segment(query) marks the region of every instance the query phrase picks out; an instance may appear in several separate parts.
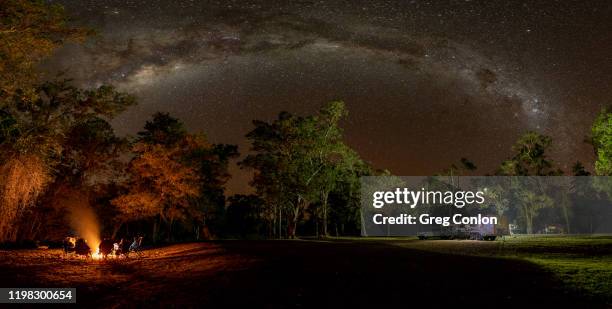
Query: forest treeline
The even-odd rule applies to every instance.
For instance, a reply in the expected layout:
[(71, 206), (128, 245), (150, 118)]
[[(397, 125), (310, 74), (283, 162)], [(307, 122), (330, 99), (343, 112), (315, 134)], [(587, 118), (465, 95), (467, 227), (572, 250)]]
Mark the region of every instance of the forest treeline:
[[(20, 242), (34, 240), (57, 240), (71, 233), (70, 214), (83, 205), (95, 209), (104, 237), (143, 235), (151, 242), (207, 239), (217, 237), (293, 238), (299, 235), (325, 236), (358, 234), (360, 227), (359, 201), (360, 177), (370, 175), (389, 175), (388, 171), (375, 169), (344, 141), (340, 122), (349, 114), (343, 101), (328, 102), (312, 115), (297, 115), (281, 111), (273, 121), (253, 120), (253, 129), (245, 135), (251, 145), (240, 158), (237, 146), (211, 143), (203, 133), (188, 132), (181, 120), (162, 112), (153, 114), (134, 137), (117, 136), (110, 123), (112, 119), (137, 103), (134, 97), (107, 85), (91, 89), (80, 89), (67, 80), (42, 76), (37, 67), (39, 63), (68, 41), (84, 41), (93, 31), (72, 26), (62, 7), (38, 1), (7, 0), (0, 3), (0, 242)], [(547, 156), (552, 138), (529, 131), (516, 142), (508, 159), (500, 164), (497, 175), (559, 175), (563, 174)], [(594, 174), (612, 175), (612, 111), (604, 109), (594, 121), (590, 138), (596, 157)], [(226, 196), (225, 186), (230, 177), (228, 166), (236, 160), (240, 168), (251, 171), (253, 194)], [(475, 173), (476, 166), (466, 158), (443, 172), (448, 174)], [(569, 175), (590, 175), (578, 161)]]

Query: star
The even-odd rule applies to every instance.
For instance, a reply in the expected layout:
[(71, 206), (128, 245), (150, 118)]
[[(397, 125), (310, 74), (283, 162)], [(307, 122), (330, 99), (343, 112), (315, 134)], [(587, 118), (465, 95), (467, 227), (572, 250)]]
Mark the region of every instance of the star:
[[(386, 168), (399, 175), (433, 174), (470, 153), (484, 173), (495, 169), (508, 155), (516, 136), (530, 129), (553, 136), (553, 143), (568, 144), (557, 156), (561, 162), (592, 161), (592, 150), (581, 142), (601, 105), (612, 97), (612, 89), (600, 85), (612, 84), (612, 70), (608, 58), (612, 50), (608, 29), (612, 28), (605, 4), (595, 3), (541, 1), (528, 7), (522, 4), (466, 1), (452, 5), (444, 1), (370, 2), (353, 8), (340, 1), (311, 2), (261, 1), (246, 2), (170, 1), (89, 2), (61, 0), (72, 18), (100, 32), (95, 38), (83, 46), (71, 45), (61, 50), (47, 65), (52, 72), (64, 72), (82, 86), (88, 87), (110, 82), (121, 90), (137, 94), (139, 106), (125, 112), (113, 123), (118, 134), (135, 134), (155, 111), (167, 111), (184, 121), (190, 130), (203, 131), (213, 142), (238, 144), (244, 154), (250, 147), (244, 137), (254, 119), (271, 119), (284, 110), (302, 115), (313, 113), (326, 101), (340, 99), (346, 101), (350, 115), (344, 126), (346, 141), (376, 167)], [(242, 182), (230, 190), (248, 185)]]

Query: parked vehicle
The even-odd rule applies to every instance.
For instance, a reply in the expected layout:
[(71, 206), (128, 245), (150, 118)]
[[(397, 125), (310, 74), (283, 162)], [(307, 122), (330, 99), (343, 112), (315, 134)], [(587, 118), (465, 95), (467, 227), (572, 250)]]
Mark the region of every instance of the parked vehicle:
[(509, 229), (492, 224), (478, 224), (476, 225), (453, 225), (446, 227), (442, 227), (438, 230), (419, 233), (418, 238), (422, 240), (429, 239), (459, 239), (482, 240), (492, 241), (496, 239), (500, 236), (509, 235)]

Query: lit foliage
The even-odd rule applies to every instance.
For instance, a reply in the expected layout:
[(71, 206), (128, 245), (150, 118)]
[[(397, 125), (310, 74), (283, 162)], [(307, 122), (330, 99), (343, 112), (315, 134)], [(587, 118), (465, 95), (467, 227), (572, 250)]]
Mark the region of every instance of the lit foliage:
[(525, 176), (529, 175), (540, 176), (546, 176), (561, 175), (562, 171), (553, 169), (553, 162), (547, 158), (546, 153), (552, 144), (552, 138), (535, 132), (528, 132), (517, 140), (512, 149), (515, 154), (513, 157), (503, 162), (498, 172), (499, 175), (518, 176)]
[(62, 7), (58, 5), (49, 5), (42, 1), (16, 0), (2, 0), (0, 4), (0, 50), (0, 104), (6, 98), (15, 95), (22, 97), (32, 97), (37, 94), (32, 87), (38, 79), (38, 73), (35, 68), (39, 61), (50, 54), (68, 40), (81, 40), (88, 36), (90, 31), (84, 29), (67, 26), (67, 18)]
[[(548, 136), (542, 135), (535, 132), (528, 132), (519, 138), (512, 148), (515, 156), (503, 162), (498, 172), (499, 175), (514, 176), (556, 176), (564, 174), (561, 170), (553, 168), (554, 162), (548, 159), (546, 155), (552, 144), (552, 139)], [(550, 198), (545, 191), (544, 184), (537, 178), (525, 177), (513, 179), (511, 185), (517, 193), (516, 200), (520, 201), (520, 205), (516, 205), (523, 220), (527, 233), (533, 233), (534, 218), (540, 209), (553, 206)]]
[[(3, 226), (11, 225), (13, 230), (17, 229), (19, 216), (26, 208), (34, 204), (35, 200), (55, 175), (55, 171), (62, 170), (63, 165), (74, 165), (77, 153), (83, 150), (70, 151), (85, 145), (71, 145), (75, 140), (75, 129), (96, 121), (100, 117), (112, 117), (136, 102), (132, 97), (115, 91), (112, 87), (105, 86), (92, 90), (81, 90), (70, 85), (65, 81), (44, 83), (36, 88), (38, 95), (33, 97), (12, 96), (0, 111), (0, 175), (3, 179), (2, 185), (3, 209), (13, 215), (0, 218)], [(30, 186), (21, 190), (6, 189)], [(13, 239), (0, 238), (0, 241)]]
[(305, 117), (295, 116), (283, 111), (273, 123), (254, 121), (255, 128), (246, 136), (251, 140), (254, 153), (247, 156), (241, 165), (245, 167), (253, 168), (255, 172), (252, 184), (256, 189), (258, 195), (272, 208), (273, 220), (278, 220), (277, 227), (282, 225), (282, 213), (287, 214), (287, 234), (291, 237), (295, 236), (297, 223), (300, 217), (305, 215), (304, 210), (315, 205), (320, 206), (315, 212), (316, 217), (321, 216), (323, 220), (323, 234), (327, 234), (328, 199), (331, 192), (343, 181), (343, 177), (356, 177), (356, 167), (363, 165), (356, 153), (342, 141), (342, 131), (339, 126), (339, 121), (347, 114), (344, 103), (339, 100), (327, 104), (316, 115)]
[(145, 142), (139, 142), (132, 148), (136, 156), (132, 161), (128, 170), (130, 177), (128, 193), (113, 200), (113, 204), (117, 206), (125, 218), (132, 220), (148, 218), (158, 215), (164, 220), (183, 219), (189, 212), (189, 206), (190, 198), (198, 195), (198, 177), (194, 169), (181, 162), (187, 150), (183, 145), (173, 145), (169, 146), (158, 144), (149, 144)]
[(18, 230), (20, 218), (35, 202), (39, 195), (60, 171), (64, 172), (61, 167), (70, 164), (72, 152), (67, 144), (76, 141), (70, 137), (73, 128), (99, 117), (112, 117), (134, 103), (133, 98), (117, 92), (111, 87), (104, 86), (93, 90), (83, 90), (70, 86), (67, 81), (59, 81), (40, 83), (39, 73), (36, 69), (38, 63), (67, 41), (79, 41), (87, 37), (92, 31), (70, 26), (62, 6), (49, 4), (43, 1), (6, 0), (0, 2), (0, 184), (0, 198), (2, 202), (0, 222), (0, 241), (14, 241)]
[(592, 126), (592, 141), (596, 155), (595, 170), (597, 175), (612, 175), (612, 111), (604, 109), (598, 116)]
[(122, 222), (147, 219), (161, 219), (167, 224), (170, 238), (173, 222), (178, 221), (200, 228), (206, 226), (206, 222), (210, 222), (216, 210), (225, 206), (224, 186), (229, 178), (227, 168), (229, 159), (238, 156), (236, 145), (210, 145), (202, 135), (188, 134), (180, 121), (165, 113), (156, 113), (151, 121), (147, 121), (144, 130), (138, 133), (138, 139), (132, 150), (135, 156), (130, 163), (127, 171), (128, 177), (125, 193), (111, 202), (120, 210), (118, 221)]
[(33, 204), (35, 199), (43, 190), (48, 181), (48, 175), (46, 167), (44, 163), (39, 157), (31, 155), (24, 155), (16, 157), (12, 157), (0, 164), (0, 241), (16, 241), (18, 236), (17, 231), (16, 224), (23, 213)]

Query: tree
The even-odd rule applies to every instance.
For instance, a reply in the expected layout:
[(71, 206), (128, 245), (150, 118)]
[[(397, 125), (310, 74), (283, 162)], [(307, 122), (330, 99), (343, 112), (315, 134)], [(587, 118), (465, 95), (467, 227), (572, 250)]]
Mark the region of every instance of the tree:
[(155, 242), (158, 232), (158, 220), (164, 221), (168, 227), (168, 240), (171, 236), (171, 228), (175, 220), (195, 215), (190, 207), (190, 199), (198, 194), (198, 176), (192, 168), (181, 163), (185, 150), (184, 145), (178, 145), (166, 146), (158, 144), (150, 144), (143, 142), (137, 142), (132, 149), (136, 156), (130, 163), (128, 169), (129, 177), (127, 193), (114, 199), (112, 203), (119, 209), (124, 220), (133, 220), (153, 218), (154, 220), (152, 237)]
[(208, 228), (207, 221), (217, 212), (221, 212), (225, 204), (224, 186), (230, 176), (227, 171), (229, 159), (238, 156), (237, 147), (232, 145), (210, 145), (202, 134), (191, 134), (186, 131), (182, 122), (166, 113), (156, 113), (151, 120), (146, 122), (144, 130), (140, 132), (132, 148), (134, 155), (127, 169), (128, 180), (125, 186), (125, 193), (111, 201), (120, 211), (117, 219), (121, 222), (144, 220), (153, 220), (153, 239), (156, 240), (159, 233), (157, 224), (165, 223), (167, 227), (166, 237), (169, 241), (173, 236), (173, 227), (177, 221), (186, 226), (193, 225), (196, 229), (196, 239), (199, 238), (200, 230)]
[(348, 234), (359, 234), (362, 228), (361, 195), (361, 181), (360, 177), (374, 175), (368, 164), (360, 160), (349, 169), (345, 169), (336, 180), (337, 182), (334, 187), (334, 190), (330, 192), (329, 199), (329, 224), (336, 236)]
[[(77, 207), (84, 208), (90, 206), (97, 206), (97, 196), (103, 196), (107, 194), (104, 190), (108, 190), (112, 182), (122, 177), (123, 162), (119, 159), (128, 149), (127, 139), (117, 137), (109, 123), (104, 119), (97, 117), (92, 117), (73, 126), (68, 132), (62, 145), (62, 153), (54, 167), (51, 174), (53, 180), (42, 195), (38, 211), (32, 213), (27, 219), (33, 224), (40, 222), (50, 223), (56, 218), (63, 222), (60, 214), (67, 211), (73, 214), (79, 211), (68, 207)], [(40, 224), (43, 228), (36, 232), (43, 234), (62, 231), (67, 232), (65, 228), (61, 229), (51, 226), (47, 229), (47, 224)], [(35, 239), (37, 234), (31, 234), (27, 239)], [(107, 208), (111, 205), (106, 202), (103, 206)], [(78, 198), (78, 201), (71, 201), (72, 198)], [(104, 207), (97, 207), (98, 211)]]
[(537, 176), (546, 176), (561, 175), (562, 171), (558, 169), (553, 169), (553, 162), (546, 157), (546, 152), (552, 144), (552, 138), (535, 132), (528, 132), (517, 140), (512, 149), (515, 154), (513, 157), (503, 162), (498, 172), (499, 175), (518, 176), (536, 175)]
[(594, 122), (591, 129), (592, 135), (592, 142), (596, 156), (595, 169), (596, 175), (612, 175), (612, 112), (607, 109), (603, 109)]
[(92, 117), (74, 125), (68, 132), (64, 141), (62, 153), (59, 164), (55, 169), (56, 179), (61, 177), (73, 185), (81, 185), (101, 181), (105, 181), (116, 175), (118, 168), (122, 165), (119, 160), (119, 156), (127, 151), (129, 144), (127, 138), (121, 138), (116, 136), (112, 127), (107, 121), (99, 117)]
[(20, 97), (32, 99), (37, 95), (34, 86), (37, 82), (39, 74), (35, 67), (39, 62), (67, 41), (79, 41), (91, 34), (90, 30), (68, 26), (68, 18), (61, 5), (50, 5), (42, 1), (14, 0), (0, 1), (0, 52), (0, 108), (6, 99), (16, 95)]
[(150, 144), (159, 144), (167, 146), (175, 145), (181, 141), (187, 136), (187, 132), (182, 123), (177, 119), (172, 117), (167, 113), (158, 112), (153, 115), (153, 119), (149, 121), (146, 121), (143, 131), (138, 132), (138, 141)]
[(251, 234), (262, 235), (262, 222), (269, 222), (269, 218), (264, 208), (264, 201), (256, 195), (247, 195), (237, 194), (228, 199), (229, 204), (227, 209), (226, 222), (230, 234), (236, 235), (244, 238)]
[(231, 176), (228, 171), (230, 160), (239, 156), (237, 145), (217, 144), (210, 145), (206, 144), (202, 144), (191, 152), (188, 156), (187, 160), (194, 169), (199, 177), (199, 193), (194, 202), (195, 202), (203, 215), (201, 222), (194, 222), (198, 230), (202, 229), (206, 237), (210, 237), (210, 232), (209, 227), (217, 231), (223, 230), (223, 218), (225, 211), (225, 185)]
[(583, 164), (579, 161), (576, 161), (574, 165), (572, 167), (572, 174), (575, 176), (589, 176), (592, 174), (588, 171), (587, 171)]
[(251, 153), (240, 164), (241, 166), (254, 169), (254, 174), (251, 184), (255, 189), (258, 195), (270, 206), (275, 214), (275, 232), (278, 228), (277, 236), (282, 237), (283, 211), (290, 212), (293, 216), (287, 216), (287, 228), (287, 236), (295, 236), (295, 227), (297, 223), (297, 218), (305, 204), (304, 199), (307, 191), (304, 185), (308, 176), (304, 177), (306, 173), (299, 170), (304, 166), (305, 150), (302, 146), (307, 139), (305, 132), (306, 120), (302, 117), (295, 116), (286, 112), (281, 112), (276, 120), (271, 123), (257, 120), (253, 121), (255, 128), (246, 135), (247, 139), (251, 140)]
[[(315, 172), (319, 174), (315, 177), (313, 185), (318, 189), (318, 201), (322, 211), (315, 211), (317, 219), (322, 218), (322, 235), (325, 237), (329, 236), (328, 228), (329, 204), (329, 196), (336, 188), (340, 183), (343, 178), (354, 176), (356, 167), (361, 163), (361, 160), (355, 151), (354, 151), (342, 141), (342, 130), (339, 125), (339, 121), (348, 115), (344, 102), (340, 101), (332, 101), (322, 107), (318, 114), (313, 117), (314, 126), (312, 153), (309, 155), (315, 159), (309, 160), (312, 164), (316, 166)], [(317, 234), (320, 232), (317, 226)]]
[[(37, 97), (24, 97), (14, 96), (7, 100), (0, 112), (0, 196), (2, 200), (4, 216), (0, 219), (0, 240), (15, 241), (19, 219), (26, 209), (34, 205), (36, 199), (58, 174), (56, 169), (62, 169), (62, 163), (71, 164), (68, 155), (75, 155), (70, 150), (71, 131), (87, 122), (99, 117), (111, 118), (136, 102), (131, 96), (117, 92), (112, 87), (104, 86), (90, 90), (81, 90), (70, 85), (68, 81), (54, 81), (44, 83), (36, 87)], [(9, 238), (6, 233), (13, 233)]]
[(165, 222), (168, 228), (167, 238), (170, 239), (172, 225), (176, 219), (181, 219), (191, 214), (190, 199), (195, 197), (198, 192), (198, 177), (195, 170), (186, 164), (185, 158), (199, 141), (188, 135), (181, 122), (165, 113), (155, 113), (152, 120), (146, 122), (144, 130), (138, 133), (138, 137), (132, 148), (134, 155), (127, 168), (128, 180), (126, 193), (116, 198), (111, 202), (121, 211), (118, 220), (122, 222), (149, 219), (153, 220), (152, 238), (156, 243), (160, 222)]
[[(513, 157), (503, 162), (498, 171), (498, 175), (513, 176), (555, 176), (564, 174), (560, 169), (553, 169), (554, 162), (546, 157), (546, 152), (552, 144), (552, 138), (535, 132), (528, 132), (517, 140), (512, 149), (515, 153)], [(548, 207), (553, 206), (552, 200), (547, 193), (546, 183), (537, 177), (519, 177), (510, 179), (510, 185), (515, 195), (513, 200), (520, 201), (520, 205), (512, 205), (518, 207), (519, 214), (523, 217), (527, 233), (533, 233), (533, 226), (534, 220), (539, 210)], [(566, 207), (565, 203), (562, 207)]]
[(356, 153), (343, 143), (339, 122), (347, 113), (343, 102), (335, 101), (327, 104), (315, 115), (306, 117), (295, 116), (286, 112), (280, 113), (277, 119), (271, 123), (260, 121), (254, 121), (255, 128), (246, 136), (251, 141), (253, 154), (249, 155), (241, 162), (241, 166), (256, 170), (251, 184), (255, 187), (257, 194), (273, 208), (276, 215), (275, 228), (281, 229), (284, 210), (287, 214), (287, 235), (295, 238), (298, 221), (308, 207), (314, 207), (315, 220), (322, 219), (323, 235), (327, 235), (329, 196), (345, 172), (354, 168), (360, 161)]
[(460, 176), (474, 171), (478, 168), (477, 167), (473, 162), (466, 158), (461, 158), (458, 165), (454, 163), (448, 168), (443, 171), (440, 175), (441, 176)]
[[(116, 161), (118, 149), (124, 141), (115, 137), (107, 121), (136, 102), (133, 97), (116, 91), (111, 86), (102, 86), (96, 89), (84, 90), (72, 86), (68, 80), (47, 80), (37, 69), (38, 63), (68, 41), (81, 41), (91, 34), (90, 30), (67, 25), (69, 20), (61, 5), (52, 5), (43, 1), (8, 0), (0, 2), (0, 83), (0, 204), (0, 241), (15, 241), (18, 235), (33, 235), (43, 223), (51, 224), (48, 214), (43, 212), (45, 207), (33, 207), (41, 193), (45, 192), (45, 202), (59, 192), (70, 192), (61, 188), (85, 188), (89, 186), (88, 180), (101, 178), (92, 176), (104, 170), (109, 171)], [(20, 220), (27, 233), (20, 233)]]
[(525, 220), (526, 226), (526, 230), (527, 234), (532, 234), (534, 230), (533, 229), (533, 223), (536, 216), (538, 210), (552, 206), (553, 200), (548, 196), (540, 192), (534, 191), (529, 188), (531, 187), (528, 183), (523, 190), (517, 190), (518, 194), (516, 195), (521, 202), (520, 209), (521, 213)]

